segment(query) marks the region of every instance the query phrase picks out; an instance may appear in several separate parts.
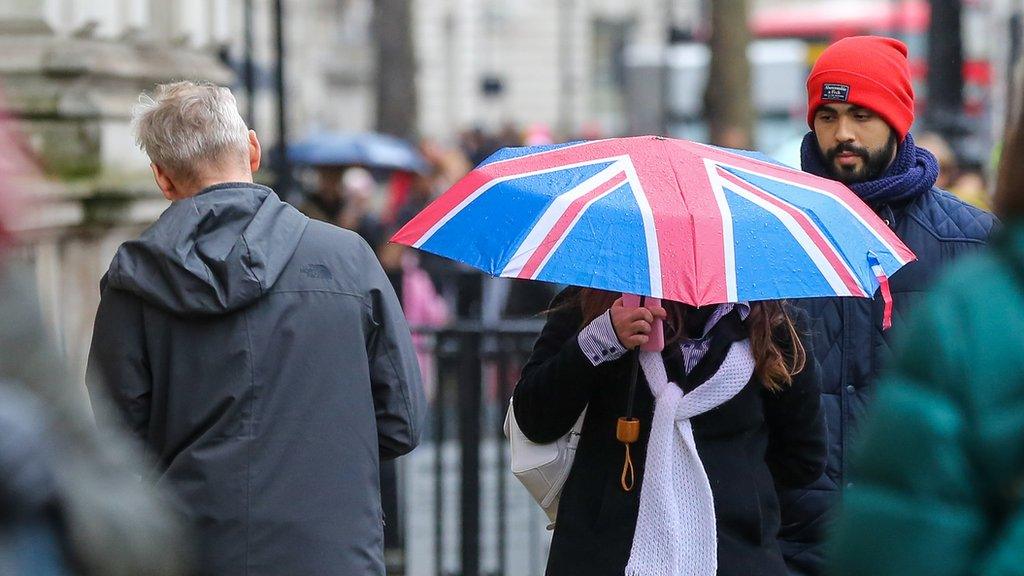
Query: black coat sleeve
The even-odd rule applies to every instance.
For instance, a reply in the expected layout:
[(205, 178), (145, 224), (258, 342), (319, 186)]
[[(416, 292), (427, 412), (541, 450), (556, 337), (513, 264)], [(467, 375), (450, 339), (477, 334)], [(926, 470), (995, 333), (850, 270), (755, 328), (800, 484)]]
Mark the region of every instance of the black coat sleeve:
[(528, 360), (523, 369), (513, 395), (513, 407), (518, 425), (526, 437), (537, 443), (552, 442), (567, 433), (590, 401), (599, 370), (589, 362), (576, 340), (582, 320), (578, 305), (573, 305), (577, 291), (570, 287), (556, 296), (551, 306), (552, 310)]
[[(819, 478), (825, 469), (827, 453), (827, 440), (823, 411), (821, 407), (819, 373), (809, 337), (801, 337), (806, 354), (806, 364), (803, 370), (793, 378), (792, 384), (778, 391), (765, 390), (765, 415), (769, 430), (769, 443), (766, 460), (777, 486), (795, 488), (806, 486)], [(795, 322), (800, 334), (806, 334), (805, 328), (807, 324), (800, 312), (790, 308), (788, 312)], [(778, 334), (788, 342), (790, 336)]]
[(106, 287), (101, 290), (101, 298), (95, 321), (87, 368), (87, 384), (94, 408), (102, 404), (104, 395), (112, 399), (124, 424), (142, 441), (146, 440), (150, 418), (150, 399), (152, 383), (149, 361), (146, 353), (142, 306), (142, 301), (134, 295), (122, 290)]
[(373, 252), (365, 242), (359, 241), (358, 251), (363, 262), (363, 271), (372, 328), (367, 344), (371, 389), (377, 425), (379, 455), (382, 460), (389, 460), (411, 452), (419, 443), (426, 412), (426, 403), (416, 351), (409, 328), (397, 296)]

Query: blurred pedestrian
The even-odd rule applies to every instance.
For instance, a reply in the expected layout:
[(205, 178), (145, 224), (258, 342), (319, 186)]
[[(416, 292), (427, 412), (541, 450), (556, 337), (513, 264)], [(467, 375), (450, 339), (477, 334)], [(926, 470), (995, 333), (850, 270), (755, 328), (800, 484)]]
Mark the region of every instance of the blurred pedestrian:
[(527, 129), (525, 137), (517, 141), (513, 144), (506, 145), (524, 146), (541, 146), (554, 144), (554, 140), (550, 128), (547, 124), (538, 122), (531, 125)]
[(935, 186), (946, 191), (959, 174), (959, 163), (955, 153), (947, 141), (940, 134), (933, 132), (926, 132), (917, 138), (916, 145), (932, 153), (938, 164), (939, 171), (936, 179)]
[[(1021, 553), (1024, 548), (1024, 382), (1024, 166), (1018, 161), (1024, 153), (1024, 125), (1019, 114), (1008, 133), (997, 185), (996, 208), (1005, 225), (989, 252), (961, 261), (947, 271), (910, 318), (887, 373), (880, 383), (873, 411), (864, 424), (853, 467), (855, 484), (847, 494), (834, 536), (830, 573), (838, 576), (871, 574), (877, 576), (924, 574), (934, 576), (1005, 575), (1022, 573)], [(1018, 99), (1024, 102), (1024, 91), (1017, 91)]]
[(563, 287), (556, 284), (534, 280), (516, 279), (503, 279), (507, 286), (507, 295), (501, 313), (502, 317), (513, 319), (534, 318), (539, 316), (545, 311), (552, 300)]
[(964, 201), (976, 207), (987, 210), (991, 208), (988, 186), (986, 182), (986, 178), (980, 170), (971, 169), (967, 169), (959, 172), (958, 176), (950, 186), (949, 190), (959, 198)]
[(475, 127), (460, 133), (460, 145), (464, 153), (473, 167), (478, 165), (501, 147), (501, 142), (496, 138), (487, 134), (482, 127)]
[(525, 134), (514, 121), (509, 120), (504, 123), (499, 134), (497, 136), (497, 145), (500, 147), (518, 147), (526, 145), (538, 145), (527, 142), (532, 138), (539, 138), (544, 141), (537, 144), (551, 144), (551, 138), (550, 131), (547, 126), (542, 123), (536, 123), (528, 128)]
[[(826, 444), (815, 365), (783, 303), (766, 302), (714, 305), (696, 308), (676, 303), (646, 308), (626, 308), (616, 294), (568, 287), (557, 298), (513, 395), (513, 412), (521, 430), (532, 442), (549, 443), (567, 434), (585, 408), (586, 412), (572, 469), (562, 489), (546, 575), (631, 576), (694, 574), (727, 576), (784, 575), (787, 569), (775, 540), (780, 523), (775, 485), (800, 487), (822, 474)], [(633, 362), (626, 351), (647, 342), (653, 319), (665, 318), (665, 351), (644, 357), (644, 369), (635, 389), (635, 412), (640, 421), (639, 439), (630, 447), (636, 486), (623, 466), (623, 446), (616, 438), (616, 421), (625, 411)], [(685, 452), (668, 457), (677, 447), (672, 425), (682, 428), (684, 419), (669, 421), (669, 436), (658, 436), (654, 390), (659, 390), (659, 404), (667, 388), (679, 387), (699, 404), (679, 404), (680, 411), (687, 410), (698, 457), (690, 460)], [(645, 489), (672, 495), (664, 501), (642, 499)], [(674, 554), (651, 555), (667, 546)], [(674, 510), (667, 519), (658, 509)], [(707, 393), (690, 395), (699, 386)]]
[(986, 210), (991, 208), (987, 189), (984, 178), (979, 171), (968, 169), (962, 169), (955, 153), (950, 145), (938, 133), (926, 132), (919, 137), (917, 142), (918, 146), (927, 150), (935, 156), (939, 167), (939, 173), (934, 186), (952, 193), (962, 200), (976, 207)]
[[(138, 482), (143, 473), (142, 460), (119, 431), (98, 432), (84, 392), (62, 366), (62, 360), (44, 332), (30, 269), (0, 263), (0, 348), (0, 574), (16, 576), (57, 575), (116, 576), (185, 576), (189, 561), (189, 546), (180, 520), (154, 485)], [(102, 423), (110, 420), (102, 399), (97, 398), (95, 419)]]
[(381, 247), (384, 241), (384, 231), (380, 221), (373, 211), (373, 200), (377, 193), (377, 185), (372, 175), (366, 169), (359, 167), (350, 167), (344, 173), (341, 182), (343, 205), (334, 223), (343, 228), (354, 231), (362, 237), (370, 247), (376, 251)]
[(94, 423), (108, 421), (104, 402), (98, 398), (95, 420), (81, 384), (71, 377), (44, 327), (32, 268), (18, 263), (10, 254), (10, 245), (16, 241), (11, 230), (15, 191), (10, 188), (12, 172), (23, 179), (32, 175), (28, 162), (7, 118), (0, 116), (0, 295), (0, 437), (0, 574), (15, 576), (185, 576), (190, 559), (184, 528), (153, 484), (140, 482), (139, 477), (148, 477), (139, 454), (120, 431), (99, 431)]
[[(842, 39), (827, 48), (817, 60), (807, 81), (808, 99), (807, 121), (812, 131), (805, 136), (801, 150), (803, 170), (845, 183), (886, 222), (918, 258), (888, 279), (894, 302), (892, 314), (897, 326), (938, 272), (957, 257), (983, 248), (996, 220), (992, 215), (969, 205), (935, 186), (940, 169), (934, 155), (916, 145), (909, 129), (914, 119), (914, 100), (905, 44), (890, 38), (863, 36)], [(848, 483), (846, 455), (858, 423), (867, 408), (876, 377), (887, 356), (891, 334), (882, 331), (884, 300), (824, 298), (799, 302), (812, 318), (815, 354), (821, 365), (823, 396), (830, 441), (827, 473), (807, 489), (781, 492), (783, 527), (780, 542), (792, 575), (821, 575), (823, 533), (842, 489)]]
[(372, 176), (366, 169), (360, 167), (318, 166), (315, 168), (317, 185), (316, 191), (307, 197), (299, 207), (300, 211), (311, 218), (332, 224), (356, 232), (375, 250), (379, 249), (384, 241), (384, 232), (380, 221), (372, 210), (372, 201), (378, 187)]
[(341, 210), (343, 202), (341, 188), (341, 179), (344, 172), (344, 167), (338, 166), (318, 166), (314, 168), (315, 187), (311, 192), (307, 193), (299, 208), (302, 213), (311, 218), (336, 225), (337, 218)]
[(432, 140), (424, 140), (421, 144), (421, 149), (424, 156), (434, 169), (434, 187), (439, 192), (443, 192), (453, 185), (473, 168), (461, 149), (444, 146)]
[[(405, 284), (403, 277), (406, 270), (412, 268), (425, 272), (433, 284), (433, 289), (439, 294), (444, 293), (446, 284), (455, 283), (461, 267), (448, 259), (425, 252), (419, 253), (410, 259), (406, 257), (409, 248), (396, 243), (385, 243), (379, 252), (381, 263), (400, 296), (405, 310), (409, 301), (403, 291)], [(408, 190), (400, 205), (395, 207), (395, 215), (389, 237), (430, 204), (439, 193), (444, 190), (439, 188), (440, 176), (439, 167), (435, 165), (428, 174), (412, 174)], [(417, 295), (408, 296), (415, 299)]]
[(213, 576), (305, 574), (384, 574), (383, 539), (378, 463), (411, 451), (418, 443), (424, 403), (415, 353), (399, 304), (372, 250), (355, 233), (308, 219), (251, 178), (262, 160), (259, 140), (245, 125), (227, 88), (183, 82), (159, 86), (153, 98), (144, 98), (132, 115), (138, 143), (149, 156), (157, 184), (172, 204), (139, 239), (122, 244), (102, 281), (88, 373), (101, 377), (117, 403), (124, 421), (158, 458), (161, 484), (175, 489), (199, 537), (201, 573)]

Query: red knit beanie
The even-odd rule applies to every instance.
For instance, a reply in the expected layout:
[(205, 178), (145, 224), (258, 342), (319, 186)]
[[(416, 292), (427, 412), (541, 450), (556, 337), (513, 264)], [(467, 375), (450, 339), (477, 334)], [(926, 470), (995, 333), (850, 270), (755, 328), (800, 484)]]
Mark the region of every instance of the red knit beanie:
[(872, 36), (854, 36), (839, 40), (824, 50), (813, 67), (807, 81), (808, 99), (808, 124), (812, 130), (815, 112), (820, 106), (833, 102), (847, 103), (872, 110), (884, 119), (899, 135), (902, 140), (909, 131), (914, 119), (914, 96), (910, 77), (906, 45), (896, 39)]

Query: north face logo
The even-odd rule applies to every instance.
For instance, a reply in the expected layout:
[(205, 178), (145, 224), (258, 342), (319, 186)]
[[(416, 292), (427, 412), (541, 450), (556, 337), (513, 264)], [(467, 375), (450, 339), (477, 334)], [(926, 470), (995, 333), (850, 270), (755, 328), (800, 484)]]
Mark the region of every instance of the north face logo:
[(301, 273), (308, 277), (315, 279), (329, 280), (333, 278), (331, 271), (325, 266), (321, 264), (307, 264), (300, 268)]
[(846, 102), (849, 96), (850, 86), (842, 84), (825, 83), (822, 88), (822, 100), (841, 101)]

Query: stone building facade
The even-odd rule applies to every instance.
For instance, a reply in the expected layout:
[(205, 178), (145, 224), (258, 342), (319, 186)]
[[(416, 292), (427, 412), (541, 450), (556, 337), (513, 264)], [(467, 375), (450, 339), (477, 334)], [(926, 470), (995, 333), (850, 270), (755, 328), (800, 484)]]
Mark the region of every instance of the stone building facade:
[[(140, 91), (173, 79), (202, 79), (233, 86), (245, 111), (249, 108), (240, 73), (246, 49), (243, 41), (245, 5), (251, 6), (256, 89), (253, 98), (253, 124), (268, 151), (277, 141), (274, 85), (273, 0), (0, 0), (0, 81), (7, 105), (20, 119), (31, 146), (41, 159), (44, 178), (26, 189), (39, 203), (29, 218), (22, 222), (24, 245), (21, 255), (36, 266), (41, 302), (72, 365), (83, 373), (100, 278), (119, 242), (137, 234), (167, 206), (151, 182), (146, 158), (135, 146), (129, 131), (129, 112)], [(523, 128), (542, 123), (555, 135), (615, 134), (627, 128), (623, 55), (627, 47), (658, 50), (666, 42), (668, 26), (683, 31), (696, 28), (705, 0), (407, 0), (412, 2), (420, 134), (452, 143), (457, 132), (473, 125), (496, 129), (509, 122)], [(292, 139), (320, 130), (357, 131), (373, 129), (373, 88), (377, 73), (373, 61), (372, 0), (285, 0), (287, 115)], [(992, 35), (1003, 38), (1024, 13), (1024, 0), (986, 0), (992, 7)], [(1015, 56), (1008, 41), (997, 43), (993, 75), (1000, 94), (1007, 92), (1006, 69)], [(751, 0), (754, 7), (769, 8), (798, 0)]]
[[(21, 223), (21, 258), (35, 266), (42, 306), (73, 369), (83, 375), (100, 279), (119, 243), (136, 235), (167, 206), (151, 182), (147, 159), (133, 144), (128, 118), (139, 93), (157, 83), (180, 79), (207, 80), (235, 87), (242, 108), (249, 109), (241, 80), (245, 0), (0, 0), (0, 81), (8, 109), (21, 120), (22, 130), (41, 163), (42, 177), (24, 186), (34, 207)], [(509, 121), (525, 126), (537, 121), (569, 134), (588, 121), (605, 121), (614, 130), (618, 103), (614, 90), (591, 90), (601, 73), (612, 87), (615, 71), (600, 68), (621, 43), (662, 38), (658, 32), (668, 1), (651, 0), (623, 3), (610, 0), (417, 0), (413, 6), (420, 107), (420, 134), (450, 140), (457, 130), (477, 124), (492, 128)], [(373, 89), (375, 73), (371, 34), (372, 0), (285, 0), (287, 112), (292, 138), (318, 130), (360, 131), (373, 128)], [(276, 142), (272, 0), (251, 0), (256, 85), (253, 124), (269, 151)], [(675, 3), (674, 13), (683, 20), (694, 1)], [(484, 82), (498, 82), (499, 90), (484, 90)]]
[(140, 91), (169, 79), (196, 78), (231, 83), (232, 73), (217, 57), (217, 47), (230, 40), (230, 0), (164, 2), (155, 0), (126, 0), (103, 2), (87, 0), (5, 0), (0, 5), (0, 81), (8, 110), (21, 119), (21, 130), (40, 163), (40, 177), (24, 182), (21, 188), (31, 203), (26, 217), (17, 223), (23, 245), (17, 254), (35, 267), (41, 305), (71, 366), (82, 375), (98, 296), (98, 282), (120, 242), (136, 235), (167, 206), (151, 182), (147, 159), (135, 146), (129, 130), (129, 113)]

